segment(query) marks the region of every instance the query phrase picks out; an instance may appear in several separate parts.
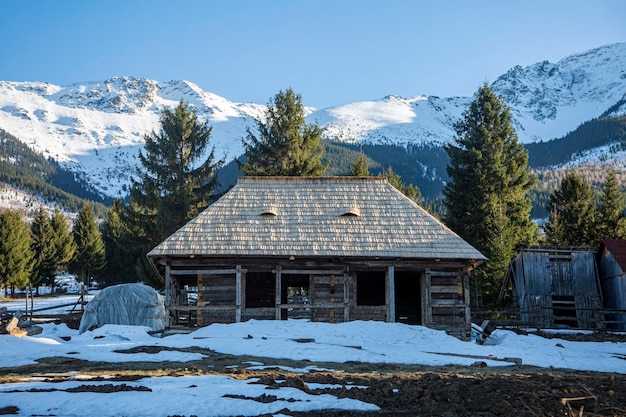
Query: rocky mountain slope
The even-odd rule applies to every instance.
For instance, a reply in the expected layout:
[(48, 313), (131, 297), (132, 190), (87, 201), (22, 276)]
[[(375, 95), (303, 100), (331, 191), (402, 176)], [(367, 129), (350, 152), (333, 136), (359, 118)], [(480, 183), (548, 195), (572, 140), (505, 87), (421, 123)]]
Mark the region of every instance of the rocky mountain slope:
[[(164, 106), (174, 107), (181, 99), (195, 106), (200, 116), (213, 126), (212, 143), (216, 148), (216, 157), (237, 158), (242, 152), (242, 142), (248, 128), (255, 129), (257, 119), (264, 117), (265, 104), (235, 103), (206, 91), (191, 82), (181, 80), (164, 82), (130, 77), (116, 77), (104, 81), (58, 86), (43, 82), (0, 82), (0, 127), (50, 158), (57, 161), (91, 184), (97, 191), (109, 197), (125, 196), (145, 134), (158, 128), (159, 115)], [(626, 43), (619, 43), (569, 56), (554, 64), (546, 61), (524, 67), (516, 66), (490, 84), (496, 92), (503, 95), (513, 111), (515, 125), (521, 142), (534, 143), (563, 137), (583, 123), (598, 117), (626, 115)], [(377, 100), (353, 103), (324, 109), (308, 109), (308, 122), (316, 122), (325, 127), (327, 139), (353, 144), (390, 145), (405, 147), (439, 147), (455, 138), (453, 126), (471, 101), (473, 97), (419, 97), (407, 98), (390, 96)]]

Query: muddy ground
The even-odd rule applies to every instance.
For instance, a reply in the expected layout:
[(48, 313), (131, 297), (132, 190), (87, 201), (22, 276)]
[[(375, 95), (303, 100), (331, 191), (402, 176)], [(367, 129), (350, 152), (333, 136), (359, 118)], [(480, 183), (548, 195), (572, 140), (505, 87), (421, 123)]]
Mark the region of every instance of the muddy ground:
[[(91, 375), (107, 375), (107, 381), (133, 381), (147, 376), (226, 375), (241, 379), (260, 378), (259, 383), (269, 386), (266, 395), (248, 400), (270, 402), (278, 399), (271, 394), (274, 387), (289, 386), (311, 393), (329, 393), (341, 398), (345, 397), (357, 399), (378, 405), (382, 410), (378, 412), (352, 412), (327, 410), (303, 413), (292, 412), (287, 409), (282, 410), (282, 414), (294, 416), (438, 416), (446, 417), (461, 416), (489, 417), (494, 416), (626, 416), (626, 376), (621, 374), (596, 373), (554, 369), (543, 369), (525, 366), (493, 367), (479, 366), (480, 362), (470, 367), (457, 366), (439, 367), (356, 363), (323, 363), (225, 355), (199, 348), (190, 348), (182, 350), (205, 353), (207, 357), (200, 361), (180, 363), (152, 363), (142, 362), (108, 363), (89, 362), (63, 357), (43, 358), (38, 364), (9, 368), (0, 368), (0, 383), (19, 381), (34, 375), (47, 376), (48, 381), (61, 381), (71, 377), (70, 371)], [(87, 383), (79, 389), (86, 391), (114, 392), (124, 389), (138, 389), (123, 385), (105, 385), (100, 387)], [(303, 368), (311, 365), (337, 371), (302, 374), (283, 371), (278, 366)], [(307, 383), (319, 383), (363, 386), (365, 388), (309, 390)], [(278, 367), (261, 371), (248, 371), (250, 360)], [(126, 352), (157, 352), (161, 347), (139, 347)], [(19, 404), (0, 410), (0, 414), (18, 413)]]

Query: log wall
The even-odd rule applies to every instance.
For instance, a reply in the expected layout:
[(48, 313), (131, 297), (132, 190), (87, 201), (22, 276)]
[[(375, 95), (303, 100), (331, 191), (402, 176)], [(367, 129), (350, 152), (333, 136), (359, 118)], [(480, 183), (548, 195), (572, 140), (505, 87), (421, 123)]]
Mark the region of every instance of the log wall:
[[(393, 322), (396, 317), (395, 301), (403, 294), (393, 294), (394, 272), (404, 279), (413, 278), (420, 283), (414, 288), (418, 293), (416, 318), (424, 325), (445, 330), (462, 338), (468, 337), (470, 326), (468, 269), (460, 267), (454, 270), (448, 266), (443, 270), (434, 271), (429, 268), (419, 269), (409, 269), (405, 264), (398, 270), (392, 265), (378, 265), (369, 270), (362, 265), (351, 273), (349, 267), (315, 268), (302, 265), (298, 268), (285, 268), (279, 265), (269, 270), (266, 263), (259, 270), (252, 264), (248, 265), (244, 264), (232, 266), (221, 264), (213, 270), (207, 265), (194, 265), (196, 269), (179, 268), (171, 271), (169, 289), (177, 289), (177, 277), (197, 274), (198, 290), (197, 306), (176, 305), (177, 294), (170, 294), (169, 312), (195, 315), (198, 327), (216, 323), (231, 323), (253, 319), (286, 319), (288, 311), (296, 307), (282, 299), (285, 285), (308, 283), (308, 303), (302, 305), (309, 313), (312, 321), (335, 323), (353, 320), (375, 320)], [(357, 271), (380, 271), (384, 269), (385, 285), (381, 305), (358, 305)], [(252, 277), (256, 274), (255, 282), (248, 290), (257, 292), (266, 287), (268, 292), (274, 293), (274, 304), (270, 306), (263, 294), (246, 294), (246, 280)], [(276, 279), (263, 283), (258, 280), (268, 273)], [(246, 299), (254, 300), (255, 307), (246, 306)]]
[(197, 321), (198, 325), (202, 326), (214, 323), (234, 323), (236, 320), (236, 298), (237, 291), (235, 274), (214, 274), (208, 275), (202, 274), (198, 276), (198, 295), (197, 308), (198, 306)]

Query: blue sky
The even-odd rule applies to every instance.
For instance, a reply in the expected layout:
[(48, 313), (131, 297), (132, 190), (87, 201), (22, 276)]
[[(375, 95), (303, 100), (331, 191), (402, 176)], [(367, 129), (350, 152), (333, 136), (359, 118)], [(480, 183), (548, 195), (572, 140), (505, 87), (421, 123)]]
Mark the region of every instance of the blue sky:
[(45, 81), (60, 85), (89, 81), (101, 81), (114, 76), (138, 76), (163, 81), (186, 79), (209, 91), (236, 102), (266, 103), (278, 91), (290, 87), (302, 95), (304, 104), (320, 108), (364, 100), (378, 99), (390, 94), (408, 97), (420, 95), (469, 96), (485, 81), (491, 82), (515, 65), (525, 66), (544, 60), (555, 62), (566, 56), (607, 44), (626, 41), (626, 0), (500, 0), (496, 1), (350, 0), (170, 0), (56, 0), (2, 0), (0, 4), (0, 81)]

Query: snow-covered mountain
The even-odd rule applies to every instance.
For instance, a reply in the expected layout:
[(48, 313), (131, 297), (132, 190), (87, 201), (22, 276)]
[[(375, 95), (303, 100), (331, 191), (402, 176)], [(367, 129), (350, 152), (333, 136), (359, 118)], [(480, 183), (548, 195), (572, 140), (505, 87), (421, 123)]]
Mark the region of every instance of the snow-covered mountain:
[[(144, 135), (159, 128), (159, 115), (164, 106), (175, 107), (181, 99), (195, 106), (199, 115), (213, 127), (212, 143), (216, 148), (216, 157), (234, 158), (242, 154), (242, 141), (248, 127), (254, 129), (258, 119), (263, 117), (266, 105), (251, 103), (235, 103), (206, 91), (188, 81), (159, 82), (152, 80), (129, 77), (117, 77), (104, 81), (58, 86), (42, 82), (0, 82), (0, 127), (46, 155), (59, 161), (86, 179), (103, 194), (114, 197), (125, 195), (138, 151), (142, 148)], [(569, 56), (554, 64), (546, 61), (525, 67), (515, 66), (492, 83), (493, 90), (503, 95), (511, 107), (520, 140), (525, 143), (562, 137), (584, 122), (603, 115), (626, 115), (626, 43), (620, 43)], [(471, 101), (472, 97), (421, 97), (407, 98), (389, 96), (378, 100), (353, 103), (319, 110), (307, 108), (309, 122), (317, 122), (326, 129), (326, 137), (340, 141), (382, 144), (425, 144), (440, 145), (450, 142), (454, 137), (453, 125)]]
[(111, 197), (123, 196), (136, 163), (137, 154), (143, 146), (145, 134), (159, 129), (159, 117), (164, 107), (174, 108), (181, 99), (195, 106), (200, 116), (209, 121), (213, 128), (212, 141), (218, 157), (226, 156), (237, 157), (242, 151), (241, 138), (245, 136), (247, 127), (264, 114), (265, 106), (254, 104), (236, 104), (216, 95), (202, 90), (191, 82), (185, 81), (158, 82), (151, 80), (128, 77), (119, 77), (100, 82), (83, 83), (61, 87), (42, 82), (0, 82), (0, 127), (45, 155), (54, 159), (85, 178), (100, 192)]

